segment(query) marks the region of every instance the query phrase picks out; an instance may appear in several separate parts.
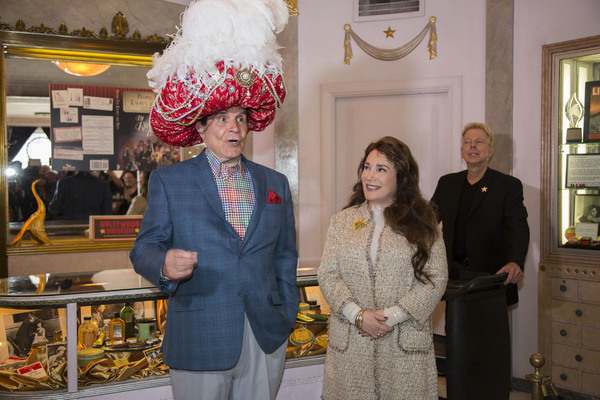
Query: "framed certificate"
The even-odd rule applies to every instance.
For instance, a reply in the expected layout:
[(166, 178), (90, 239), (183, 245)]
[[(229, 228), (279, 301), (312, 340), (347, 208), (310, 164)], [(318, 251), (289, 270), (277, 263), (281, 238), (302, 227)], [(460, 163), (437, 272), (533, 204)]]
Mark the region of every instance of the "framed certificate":
[(568, 154), (566, 164), (566, 177), (565, 188), (600, 188), (600, 154)]

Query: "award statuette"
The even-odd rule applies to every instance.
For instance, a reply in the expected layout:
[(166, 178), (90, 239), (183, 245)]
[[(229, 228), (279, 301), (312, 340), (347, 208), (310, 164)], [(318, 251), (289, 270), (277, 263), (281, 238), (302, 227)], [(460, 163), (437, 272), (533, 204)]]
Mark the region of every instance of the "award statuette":
[(584, 109), (583, 106), (577, 98), (576, 93), (573, 93), (569, 100), (567, 102), (565, 106), (565, 114), (569, 122), (569, 128), (567, 129), (566, 142), (582, 142), (582, 129), (577, 127), (576, 127), (583, 117), (584, 113)]

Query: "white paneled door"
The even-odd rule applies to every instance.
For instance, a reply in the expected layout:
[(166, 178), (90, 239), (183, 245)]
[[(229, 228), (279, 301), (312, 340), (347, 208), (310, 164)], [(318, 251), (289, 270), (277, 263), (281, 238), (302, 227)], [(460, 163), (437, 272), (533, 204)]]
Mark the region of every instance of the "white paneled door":
[(384, 136), (394, 136), (406, 143), (410, 148), (419, 166), (420, 176), (420, 186), (426, 198), (431, 197), (440, 176), (460, 169), (461, 91), (461, 77), (452, 78), (410, 81), (366, 82), (323, 85), (321, 90), (322, 110), (321, 149), (323, 170), (322, 183), (322, 230), (324, 239), (331, 215), (340, 211), (347, 201), (352, 187), (358, 181), (357, 169), (367, 144)]

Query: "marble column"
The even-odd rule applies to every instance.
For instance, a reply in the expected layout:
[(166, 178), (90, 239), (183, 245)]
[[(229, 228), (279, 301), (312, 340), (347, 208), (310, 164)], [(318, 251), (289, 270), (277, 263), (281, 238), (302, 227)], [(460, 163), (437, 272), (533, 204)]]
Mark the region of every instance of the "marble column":
[(514, 0), (487, 0), (486, 31), (486, 66), (485, 121), (490, 127), (494, 135), (494, 145), (495, 155), (491, 162), (491, 167), (508, 174), (512, 173), (513, 155), (513, 62)]

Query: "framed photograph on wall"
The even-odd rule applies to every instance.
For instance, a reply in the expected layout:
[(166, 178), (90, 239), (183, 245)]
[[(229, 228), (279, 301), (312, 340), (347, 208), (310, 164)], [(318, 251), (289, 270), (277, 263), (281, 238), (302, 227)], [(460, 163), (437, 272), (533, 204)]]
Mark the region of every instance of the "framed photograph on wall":
[(591, 81), (586, 82), (585, 99), (583, 142), (600, 142), (600, 81)]

